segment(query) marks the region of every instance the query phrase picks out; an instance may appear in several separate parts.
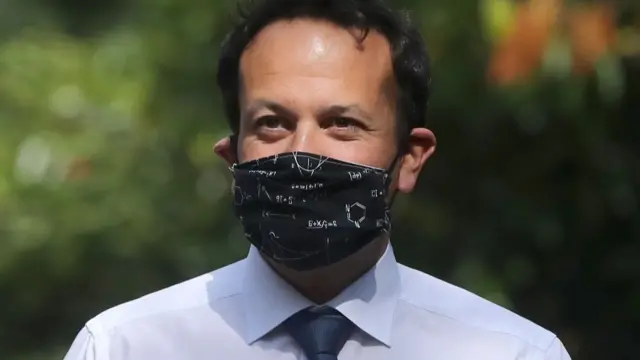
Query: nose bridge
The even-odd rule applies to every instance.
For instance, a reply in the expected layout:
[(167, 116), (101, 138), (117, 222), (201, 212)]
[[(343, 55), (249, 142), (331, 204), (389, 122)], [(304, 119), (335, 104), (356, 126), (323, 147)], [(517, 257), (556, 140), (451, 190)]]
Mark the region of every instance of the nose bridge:
[(318, 143), (317, 139), (321, 130), (315, 119), (311, 118), (301, 118), (296, 125), (295, 131), (293, 135), (289, 151), (299, 151), (313, 153), (321, 153), (321, 149), (316, 148)]

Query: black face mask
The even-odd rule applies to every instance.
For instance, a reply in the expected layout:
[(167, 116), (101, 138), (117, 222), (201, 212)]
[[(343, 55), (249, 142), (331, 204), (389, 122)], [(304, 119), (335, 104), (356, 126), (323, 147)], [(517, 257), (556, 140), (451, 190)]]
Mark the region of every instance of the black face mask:
[(309, 153), (295, 152), (276, 155), (234, 165), (231, 169), (235, 177), (234, 202), (236, 215), (243, 224), (246, 238), (265, 255), (276, 261), (296, 270), (311, 270), (335, 263), (357, 252), (382, 234), (390, 230), (390, 213), (386, 198), (391, 179), (390, 173), (396, 162), (387, 170), (359, 165)]

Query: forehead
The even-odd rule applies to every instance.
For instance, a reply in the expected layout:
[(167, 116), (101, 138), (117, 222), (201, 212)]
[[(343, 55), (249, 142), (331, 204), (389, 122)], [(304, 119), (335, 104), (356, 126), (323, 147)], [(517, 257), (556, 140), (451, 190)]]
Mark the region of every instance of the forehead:
[(243, 54), (240, 63), (244, 91), (250, 92), (265, 88), (275, 91), (284, 89), (289, 85), (310, 86), (319, 91), (323, 89), (336, 95), (347, 93), (357, 96), (372, 98), (380, 94), (380, 90), (392, 83), (393, 75), (390, 46), (385, 37), (376, 31), (371, 30), (363, 42), (358, 41), (362, 31), (355, 29), (346, 29), (326, 21), (306, 19), (275, 21), (259, 32)]

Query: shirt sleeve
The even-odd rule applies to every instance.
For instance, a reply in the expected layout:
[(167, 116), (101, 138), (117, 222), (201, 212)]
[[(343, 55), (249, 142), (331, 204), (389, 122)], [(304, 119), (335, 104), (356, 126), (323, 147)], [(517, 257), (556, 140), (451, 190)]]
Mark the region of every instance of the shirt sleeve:
[(561, 341), (557, 338), (555, 338), (547, 350), (543, 359), (544, 360), (571, 360), (570, 356)]
[(86, 326), (77, 334), (77, 335), (70, 348), (63, 360), (101, 360), (97, 353), (96, 348), (96, 343), (95, 339), (93, 335)]

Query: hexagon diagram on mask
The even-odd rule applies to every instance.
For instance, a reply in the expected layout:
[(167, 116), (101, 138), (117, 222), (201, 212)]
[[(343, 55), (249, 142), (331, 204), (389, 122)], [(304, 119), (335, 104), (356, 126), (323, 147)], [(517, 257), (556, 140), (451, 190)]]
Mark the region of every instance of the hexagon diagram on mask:
[(346, 212), (346, 216), (348, 221), (353, 223), (357, 228), (360, 228), (360, 224), (366, 219), (366, 206), (365, 206), (358, 202), (356, 202), (350, 205), (349, 204), (345, 205)]

